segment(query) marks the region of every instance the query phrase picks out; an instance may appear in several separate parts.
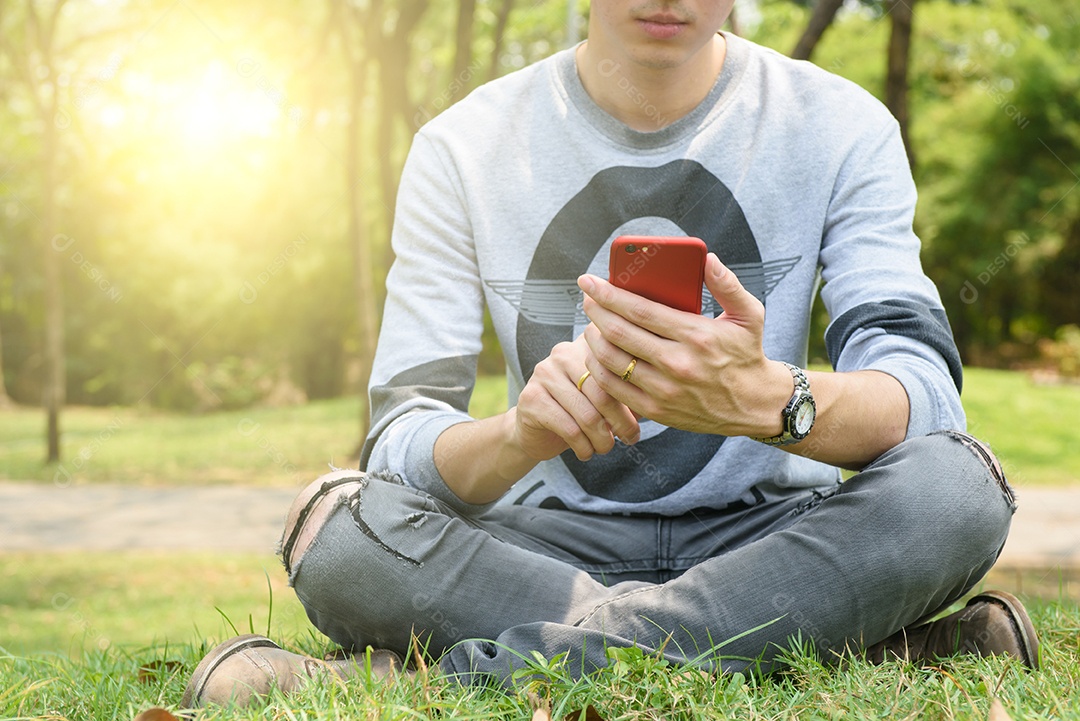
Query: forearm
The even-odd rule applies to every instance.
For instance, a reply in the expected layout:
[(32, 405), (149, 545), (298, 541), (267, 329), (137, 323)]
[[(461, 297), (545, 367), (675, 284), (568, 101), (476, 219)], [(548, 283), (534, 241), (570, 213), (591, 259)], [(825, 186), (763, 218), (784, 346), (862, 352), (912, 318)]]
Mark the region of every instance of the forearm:
[(906, 436), (909, 413), (909, 401), (903, 386), (894, 377), (879, 371), (865, 370), (852, 372), (805, 372), (818, 409), (815, 423), (808, 437), (800, 443), (783, 447), (790, 452), (844, 468), (859, 470), (902, 441)]
[(505, 413), (487, 418), (453, 425), (440, 434), (434, 446), (434, 459), (437, 470), (448, 487), (464, 502), (478, 505), (495, 501), (537, 464), (537, 460), (531, 458), (513, 442), (516, 408), (512, 408)]

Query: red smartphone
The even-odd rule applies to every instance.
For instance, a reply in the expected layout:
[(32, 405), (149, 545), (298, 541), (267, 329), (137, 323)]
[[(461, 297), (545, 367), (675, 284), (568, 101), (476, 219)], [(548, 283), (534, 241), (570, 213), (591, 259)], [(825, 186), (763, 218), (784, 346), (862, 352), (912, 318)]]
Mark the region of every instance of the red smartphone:
[(707, 247), (701, 239), (694, 237), (619, 236), (613, 241), (610, 252), (609, 277), (611, 283), (649, 299), (677, 309), (700, 314), (702, 307), (702, 294)]

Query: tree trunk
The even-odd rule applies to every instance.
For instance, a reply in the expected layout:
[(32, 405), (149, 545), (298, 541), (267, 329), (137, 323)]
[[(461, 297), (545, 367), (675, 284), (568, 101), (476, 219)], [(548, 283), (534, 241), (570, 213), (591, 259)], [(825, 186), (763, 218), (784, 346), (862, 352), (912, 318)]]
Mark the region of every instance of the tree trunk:
[[(375, 262), (370, 236), (364, 223), (362, 190), (364, 186), (360, 164), (360, 150), (362, 105), (366, 89), (367, 64), (365, 59), (350, 61), (350, 118), (347, 126), (346, 159), (346, 182), (348, 198), (348, 234), (349, 244), (353, 251), (355, 262), (354, 268), (357, 297), (357, 315), (360, 340), (360, 384), (366, 397), (378, 335), (378, 307), (374, 279)], [(370, 409), (366, 400), (361, 415), (360, 440), (361, 446), (370, 428)]]
[(56, 227), (56, 178), (57, 144), (55, 85), (52, 86), (51, 100), (46, 99), (41, 158), (42, 170), (41, 246), (44, 252), (45, 308), (45, 366), (44, 403), (47, 415), (47, 463), (57, 462), (60, 458), (60, 434), (59, 415), (66, 398), (64, 343), (63, 289), (61, 267), (62, 255), (55, 247)]
[(885, 93), (885, 103), (898, 121), (910, 164), (914, 171), (915, 165), (915, 157), (909, 135), (908, 86), (908, 74), (914, 0), (890, 0), (891, 25)]
[(737, 36), (742, 36), (742, 29), (738, 17), (737, 8), (733, 6), (730, 12), (727, 23), (731, 33)]
[(43, 402), (47, 418), (47, 463), (59, 462), (60, 458), (60, 413), (66, 398), (64, 343), (64, 324), (62, 270), (62, 249), (57, 247), (57, 217), (56, 194), (58, 152), (58, 87), (54, 44), (56, 30), (65, 0), (59, 0), (50, 8), (51, 12), (43, 18), (38, 13), (34, 3), (30, 0), (27, 4), (28, 31), (35, 35), (38, 54), (38, 82), (29, 81), (29, 89), (35, 96), (41, 129), (40, 179), (41, 187), (40, 245), (43, 253), (45, 308), (45, 376), (43, 386)]
[(791, 54), (792, 58), (796, 59), (809, 60), (816, 46), (825, 32), (832, 23), (838, 10), (843, 4), (844, 0), (819, 0), (815, 5), (806, 29)]
[[(388, 239), (392, 230), (398, 185), (402, 163), (394, 152), (395, 140), (399, 139), (395, 127), (404, 128), (407, 142), (417, 130), (414, 121), (417, 108), (412, 104), (408, 91), (408, 69), (412, 59), (411, 37), (428, 6), (429, 0), (402, 0), (397, 21), (391, 33), (382, 36), (377, 45), (379, 66), (380, 100), (376, 135), (379, 178), (384, 206), (387, 214), (386, 233)], [(392, 249), (387, 241), (381, 265), (384, 272), (388, 272), (393, 260)]]
[[(358, 457), (370, 427), (370, 411), (367, 393), (378, 335), (378, 307), (374, 279), (375, 260), (371, 237), (364, 219), (365, 191), (368, 187), (363, 178), (361, 143), (364, 133), (362, 108), (366, 94), (370, 59), (376, 50), (370, 46), (376, 35), (372, 30), (373, 18), (355, 6), (340, 0), (330, 0), (330, 23), (337, 26), (349, 79), (348, 118), (345, 141), (345, 177), (348, 216), (347, 221), (347, 244), (353, 255), (357, 318), (360, 346), (358, 357), (360, 368), (359, 381), (364, 400), (360, 415), (359, 441), (352, 455)], [(376, 3), (368, 12), (381, 15), (381, 4)]]
[(7, 392), (4, 377), (3, 351), (2, 332), (2, 328), (0, 328), (0, 409), (12, 408), (14, 404)]
[(493, 80), (499, 76), (499, 63), (504, 43), (505, 35), (505, 31), (508, 25), (509, 17), (513, 7), (514, 0), (502, 0), (493, 33), (493, 46), (490, 58), (488, 73), (488, 81)]
[(472, 70), (471, 71), (473, 30), (475, 11), (475, 0), (459, 0), (456, 34), (456, 46), (451, 86), (451, 103), (456, 102), (464, 97), (471, 86)]

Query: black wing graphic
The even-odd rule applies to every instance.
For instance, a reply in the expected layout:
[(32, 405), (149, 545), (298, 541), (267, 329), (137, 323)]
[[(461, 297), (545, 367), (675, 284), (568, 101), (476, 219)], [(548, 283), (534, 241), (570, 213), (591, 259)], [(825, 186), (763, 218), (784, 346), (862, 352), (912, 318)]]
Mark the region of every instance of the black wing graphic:
[[(741, 263), (731, 264), (726, 267), (734, 272), (742, 284), (763, 302), (766, 298), (785, 276), (798, 264), (802, 256), (791, 257), (758, 263)], [(713, 316), (717, 315), (722, 309), (707, 289), (703, 288), (703, 314)]]
[(585, 324), (587, 320), (582, 308), (583, 295), (574, 280), (529, 280), (523, 281), (501, 280), (488, 280), (484, 283), (501, 297), (511, 304), (518, 313), (534, 323), (545, 325), (565, 326), (577, 324)]
[[(587, 320), (582, 309), (582, 294), (575, 280), (486, 280), (485, 284), (500, 297), (507, 301), (517, 312), (528, 320), (541, 325), (568, 326), (586, 324)], [(741, 263), (728, 265), (747, 289), (763, 300), (794, 267), (801, 260), (800, 256), (759, 263)], [(707, 289), (702, 288), (703, 315), (715, 316), (721, 309)]]

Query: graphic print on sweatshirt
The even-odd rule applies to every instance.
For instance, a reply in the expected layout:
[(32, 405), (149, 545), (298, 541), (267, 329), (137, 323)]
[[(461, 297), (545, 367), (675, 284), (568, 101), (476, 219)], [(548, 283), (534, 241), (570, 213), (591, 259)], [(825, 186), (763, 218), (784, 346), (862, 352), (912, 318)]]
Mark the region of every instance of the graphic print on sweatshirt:
[[(581, 294), (575, 280), (588, 269), (613, 233), (626, 223), (642, 218), (662, 218), (676, 225), (686, 235), (700, 237), (714, 254), (738, 276), (744, 287), (762, 301), (799, 261), (800, 256), (763, 263), (758, 244), (734, 195), (719, 179), (695, 160), (679, 160), (657, 167), (612, 167), (599, 172), (555, 215), (541, 237), (524, 281), (488, 280), (484, 283), (517, 310), (517, 355), (523, 380), (528, 381), (535, 367), (557, 343), (573, 340), (575, 325), (586, 321), (581, 311)], [(613, 501), (635, 503), (651, 501), (675, 492), (696, 477), (724, 443), (726, 437), (668, 428), (630, 447), (618, 442), (612, 452), (581, 463), (570, 450), (559, 457), (586, 493)], [(702, 312), (716, 317), (722, 309), (706, 294)], [(649, 458), (663, 459), (663, 464), (649, 462)]]

